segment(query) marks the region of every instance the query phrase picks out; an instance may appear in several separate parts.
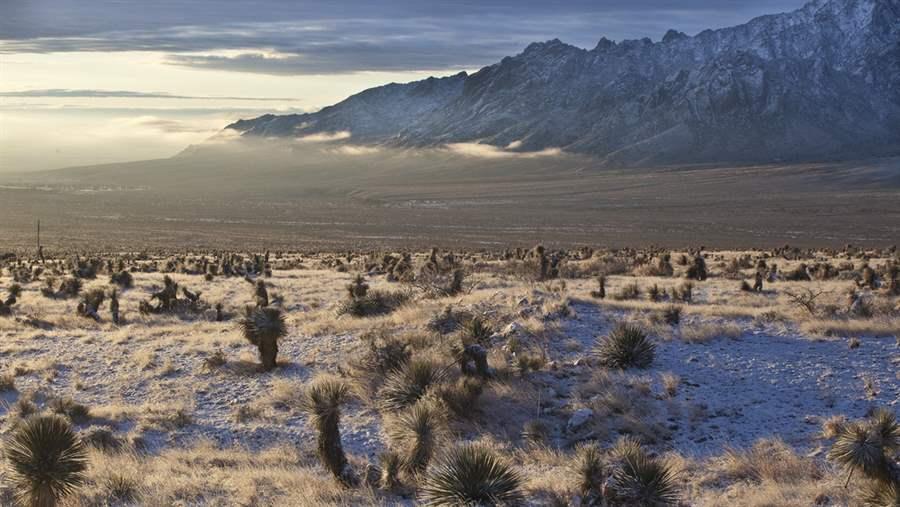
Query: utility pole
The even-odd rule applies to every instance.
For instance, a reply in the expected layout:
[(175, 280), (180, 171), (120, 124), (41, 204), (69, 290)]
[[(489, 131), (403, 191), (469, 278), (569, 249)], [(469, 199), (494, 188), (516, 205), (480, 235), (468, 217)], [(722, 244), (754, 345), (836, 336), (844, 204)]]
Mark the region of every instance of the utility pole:
[(39, 218), (37, 221), (37, 251), (38, 257), (43, 264), (44, 260), (43, 249), (42, 247), (40, 237), (40, 225), (41, 223)]

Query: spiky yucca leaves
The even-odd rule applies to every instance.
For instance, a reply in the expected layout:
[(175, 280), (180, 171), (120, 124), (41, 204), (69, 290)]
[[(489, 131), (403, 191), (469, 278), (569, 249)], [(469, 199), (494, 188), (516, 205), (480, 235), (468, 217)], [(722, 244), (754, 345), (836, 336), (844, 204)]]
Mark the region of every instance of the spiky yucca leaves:
[(888, 482), (900, 480), (895, 472), (896, 465), (892, 463), (892, 458), (895, 453), (900, 452), (900, 425), (892, 412), (883, 408), (875, 411), (868, 420), (845, 425), (838, 433), (835, 442), (828, 454), (829, 458), (846, 467), (849, 471), (846, 484), (848, 484), (854, 472), (859, 471), (867, 478), (882, 482)]
[(631, 367), (646, 368), (653, 362), (655, 354), (655, 346), (641, 328), (635, 325), (618, 324), (609, 335), (598, 340), (594, 353), (600, 364), (610, 368), (626, 369)]
[[(605, 471), (602, 454), (600, 448), (594, 443), (590, 443), (582, 446), (578, 450), (573, 470), (576, 475), (578, 482), (578, 488), (581, 495), (587, 499), (597, 499), (602, 493), (602, 488), (605, 478)], [(588, 505), (594, 504), (589, 500)]]
[(362, 274), (357, 274), (356, 276), (347, 287), (349, 299), (363, 298), (368, 294), (369, 286), (366, 282)]
[(869, 507), (900, 507), (900, 481), (875, 481), (865, 487), (861, 496), (862, 505)]
[(380, 484), (382, 488), (391, 491), (398, 489), (400, 486), (399, 475), (403, 462), (398, 454), (390, 451), (388, 451), (381, 454), (380, 459), (381, 471)]
[(672, 326), (676, 326), (680, 323), (682, 308), (678, 306), (674, 305), (669, 305), (663, 312), (663, 320), (668, 324)]
[(462, 337), (463, 344), (467, 345), (475, 343), (482, 344), (488, 342), (490, 337), (494, 332), (494, 330), (488, 321), (483, 316), (475, 316), (463, 326)]
[(317, 443), (317, 454), (324, 467), (330, 471), (339, 481), (348, 484), (353, 482), (352, 474), (342, 447), (339, 425), (340, 419), (340, 406), (349, 398), (350, 392), (349, 385), (337, 378), (322, 377), (313, 381), (307, 388), (301, 398), (301, 407), (312, 416), (311, 421), (318, 432)]
[(381, 408), (390, 411), (396, 411), (412, 405), (426, 394), (431, 387), (440, 383), (446, 375), (443, 368), (433, 360), (426, 358), (412, 358), (399, 368), (388, 374), (380, 392)]
[(847, 481), (848, 485), (854, 471), (859, 471), (867, 477), (882, 479), (887, 478), (888, 464), (881, 442), (881, 438), (867, 425), (859, 422), (847, 425), (840, 433), (828, 454), (829, 458), (846, 467), (849, 471)]
[(605, 493), (606, 499), (611, 505), (632, 506), (650, 506), (657, 507), (678, 505), (679, 494), (676, 474), (664, 461), (649, 456), (635, 439), (624, 439), (616, 445), (615, 453), (620, 461), (613, 469), (612, 478)]
[(16, 500), (23, 505), (34, 507), (53, 507), (63, 498), (71, 494), (84, 480), (83, 474), (87, 466), (87, 455), (84, 447), (68, 423), (59, 416), (45, 415), (33, 417), (17, 428), (7, 446), (5, 454), (11, 465), (12, 481)]
[(280, 309), (275, 307), (253, 308), (247, 307), (243, 318), (238, 322), (245, 338), (252, 344), (257, 346), (264, 371), (270, 371), (275, 368), (278, 350), (278, 342), (287, 332), (284, 315)]
[(892, 411), (882, 407), (876, 410), (869, 418), (871, 430), (880, 441), (882, 447), (886, 453), (896, 453), (900, 452), (900, 423), (898, 423), (896, 416)]
[(477, 444), (466, 444), (452, 448), (436, 463), (429, 469), (420, 487), (419, 498), (425, 505), (438, 506), (484, 506), (517, 505), (522, 503), (524, 499), (521, 490), (522, 478), (510, 465), (498, 457), (488, 447)]
[(402, 458), (402, 468), (409, 473), (416, 475), (425, 471), (445, 433), (447, 415), (437, 402), (426, 398), (419, 401), (393, 419), (387, 429), (388, 436), (392, 443), (393, 447), (399, 451)]

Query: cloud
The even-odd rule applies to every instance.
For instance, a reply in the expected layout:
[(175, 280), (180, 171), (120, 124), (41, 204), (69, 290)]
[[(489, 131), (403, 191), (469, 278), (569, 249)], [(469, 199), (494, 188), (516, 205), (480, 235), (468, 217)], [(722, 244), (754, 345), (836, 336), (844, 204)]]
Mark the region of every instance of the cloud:
[(202, 96), (180, 95), (161, 92), (147, 92), (116, 90), (79, 89), (36, 89), (34, 90), (8, 91), (0, 91), (0, 97), (35, 98), (47, 98), (141, 98), (188, 99), (244, 101), (296, 101), (301, 99), (269, 97), (242, 97), (220, 96)]
[(520, 152), (510, 151), (496, 146), (479, 143), (453, 143), (445, 145), (445, 149), (456, 154), (465, 156), (491, 159), (512, 158), (532, 158), (558, 156), (563, 153), (561, 149), (557, 148), (547, 148), (539, 151), (531, 152)]
[(353, 156), (360, 156), (376, 154), (383, 150), (379, 147), (373, 146), (351, 145), (345, 145), (328, 151), (337, 154)]
[(352, 136), (349, 131), (340, 131), (336, 132), (328, 132), (318, 133), (300, 137), (295, 140), (301, 142), (322, 143), (320, 142), (331, 142), (348, 139)]
[(125, 122), (125, 126), (130, 127), (148, 128), (166, 134), (196, 133), (209, 132), (211, 128), (207, 125), (199, 125), (193, 122), (161, 118), (153, 116), (141, 116)]
[(157, 51), (167, 53), (167, 63), (192, 68), (281, 75), (335, 74), (371, 71), (467, 70), (494, 63), (504, 56), (517, 53), (529, 43), (559, 37), (576, 46), (593, 47), (602, 35), (615, 40), (648, 36), (658, 41), (669, 27), (689, 33), (744, 22), (755, 15), (800, 7), (804, 0), (770, 0), (750, 3), (737, 0), (611, 0), (607, 2), (572, 0), (562, 3), (500, 1), (428, 3), (406, 1), (294, 2), (259, 0), (253, 3), (204, 0), (160, 0), (143, 4), (139, 12), (125, 2), (110, 0), (31, 0), (11, 3), (0, 20), (0, 53), (96, 51)]

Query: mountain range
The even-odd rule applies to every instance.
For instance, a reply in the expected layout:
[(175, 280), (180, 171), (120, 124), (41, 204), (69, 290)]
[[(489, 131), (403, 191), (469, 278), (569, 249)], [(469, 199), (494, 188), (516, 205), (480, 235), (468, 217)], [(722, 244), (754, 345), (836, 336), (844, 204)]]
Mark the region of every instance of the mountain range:
[(647, 39), (614, 42), (604, 38), (590, 51), (555, 40), (530, 44), (523, 52), (471, 73), (371, 88), (311, 114), (264, 115), (226, 126), (246, 137), (284, 137), (329, 136), (347, 143), (407, 147), (431, 147), (459, 143), (482, 143), (507, 152), (532, 152), (550, 149), (588, 155), (612, 165), (662, 165), (676, 163), (785, 161), (900, 154), (900, 0), (815, 0), (793, 12), (759, 17), (739, 26), (702, 32), (692, 37), (670, 29), (658, 43)]

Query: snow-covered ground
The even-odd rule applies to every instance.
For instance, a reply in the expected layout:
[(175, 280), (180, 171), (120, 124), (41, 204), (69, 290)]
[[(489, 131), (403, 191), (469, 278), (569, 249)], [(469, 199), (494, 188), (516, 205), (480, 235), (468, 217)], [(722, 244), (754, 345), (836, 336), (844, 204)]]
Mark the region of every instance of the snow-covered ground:
[[(77, 427), (104, 426), (123, 438), (139, 438), (151, 455), (206, 440), (223, 449), (237, 448), (258, 452), (281, 444), (300, 449), (314, 449), (315, 433), (297, 400), (306, 383), (321, 371), (348, 377), (347, 363), (366, 349), (361, 335), (375, 329), (402, 330), (432, 341), (435, 352), (445, 353), (446, 338), (428, 337), (425, 323), (450, 303), (460, 310), (484, 311), (496, 324), (491, 361), (506, 357), (509, 375), (486, 390), (469, 424), (455, 427), (456, 438), (467, 439), (487, 435), (525, 449), (521, 433), (526, 422), (538, 420), (547, 426), (550, 445), (565, 452), (586, 439), (608, 444), (624, 434), (636, 434), (658, 452), (671, 452), (700, 461), (729, 449), (750, 447), (760, 439), (777, 437), (802, 454), (820, 455), (827, 444), (821, 437), (823, 423), (831, 417), (864, 418), (874, 407), (888, 407), (900, 414), (900, 344), (895, 336), (896, 316), (869, 326), (882, 331), (819, 337), (791, 319), (756, 319), (751, 316), (785, 306), (777, 291), (751, 296), (739, 293), (733, 280), (711, 280), (695, 287), (695, 304), (685, 306), (680, 325), (670, 326), (655, 318), (663, 304), (592, 299), (593, 279), (570, 280), (558, 285), (537, 284), (489, 273), (478, 275), (475, 290), (454, 299), (419, 299), (390, 316), (367, 319), (334, 316), (352, 274), (323, 269), (278, 270), (267, 281), (271, 294), (281, 294), (290, 332), (281, 342), (278, 369), (269, 373), (258, 372), (256, 350), (243, 339), (235, 321), (214, 322), (209, 312), (192, 319), (138, 315), (136, 303), (161, 285), (162, 273), (135, 273), (136, 286), (121, 295), (125, 324), (97, 323), (74, 315), (76, 300), (44, 299), (35, 283), (25, 286), (13, 316), (0, 318), (0, 374), (13, 373), (15, 389), (0, 392), (0, 438), (9, 432), (18, 401), (32, 398), (40, 407), (50, 396), (70, 398), (90, 408), (91, 417)], [(591, 352), (596, 342), (622, 320), (643, 324), (657, 346), (651, 367), (615, 372), (599, 367)], [(342, 408), (341, 430), (344, 447), (355, 460), (375, 463), (387, 446), (381, 411), (360, 399), (353, 399)], [(240, 278), (173, 275), (183, 286), (202, 291), (206, 302), (223, 301), (232, 315), (252, 300), (252, 287)], [(513, 340), (519, 353), (541, 351), (545, 361), (534, 371), (522, 373), (517, 370)], [(609, 277), (609, 293), (638, 277)], [(372, 277), (373, 286), (394, 290), (400, 286)], [(649, 281), (672, 286), (682, 280), (667, 278)], [(210, 364), (213, 357), (224, 357), (224, 364)], [(99, 278), (87, 286), (107, 286)], [(727, 308), (720, 301), (737, 301)]]

